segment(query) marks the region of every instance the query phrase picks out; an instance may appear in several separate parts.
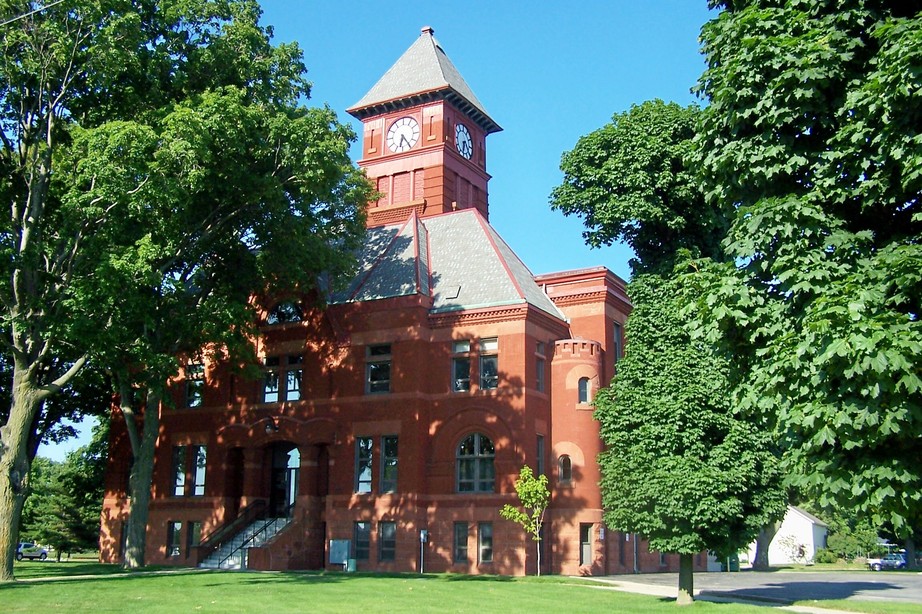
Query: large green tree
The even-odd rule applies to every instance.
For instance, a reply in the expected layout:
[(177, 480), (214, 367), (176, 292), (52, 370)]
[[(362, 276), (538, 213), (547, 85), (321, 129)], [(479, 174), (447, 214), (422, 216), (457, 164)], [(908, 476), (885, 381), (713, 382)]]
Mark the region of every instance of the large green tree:
[[(118, 381), (122, 390), (142, 389), (147, 408), (134, 464), (149, 465), (164, 382), (179, 366), (174, 352), (207, 343), (228, 344), (242, 337), (254, 317), (249, 297), (255, 292), (307, 291), (321, 270), (335, 276), (350, 267), (346, 254), (360, 235), (368, 185), (348, 159), (347, 148), (354, 135), (327, 109), (301, 106), (309, 91), (300, 50), (294, 45), (271, 45), (271, 30), (259, 25), (260, 9), (254, 0), (68, 0), (2, 26), (0, 73), (0, 192), (11, 214), (0, 225), (4, 341), (13, 364), (12, 401), (0, 436), (0, 581), (11, 580), (19, 517), (28, 488), (29, 445), (42, 404), (69, 384), (90, 357)], [(28, 12), (31, 2), (3, 2), (0, 7), (3, 18)], [(132, 486), (149, 494), (149, 479), (142, 475)]]
[(711, 339), (733, 358), (731, 376), (740, 408), (765, 417), (785, 451), (785, 469), (792, 482), (824, 506), (838, 502), (862, 512), (877, 526), (888, 524), (907, 539), (922, 520), (922, 321), (922, 18), (918, 3), (877, 0), (850, 0), (836, 3), (796, 0), (711, 2), (723, 12), (703, 28), (702, 41), (708, 66), (698, 88), (708, 102), (699, 138), (700, 163), (711, 202), (731, 202), (738, 209), (726, 244), (729, 261), (703, 275), (701, 308), (707, 317)]
[(628, 285), (633, 308), (626, 326), (629, 348), (610, 387), (600, 390), (594, 402), (606, 451), (599, 457), (606, 524), (614, 529), (644, 534), (653, 549), (680, 554), (679, 600), (690, 601), (693, 594), (692, 555), (708, 549), (726, 557), (752, 541), (763, 526), (783, 516), (787, 501), (770, 432), (740, 413), (730, 402), (727, 359), (715, 356), (707, 343), (692, 340), (688, 330), (692, 317), (688, 309), (696, 297), (696, 289), (678, 276), (641, 275)]
[(580, 139), (575, 149), (563, 155), (564, 183), (552, 193), (552, 207), (584, 217), (589, 244), (606, 244), (619, 239), (631, 245), (637, 257), (630, 263), (635, 276), (627, 287), (633, 308), (625, 327), (629, 348), (610, 387), (600, 390), (594, 401), (606, 450), (599, 456), (606, 524), (614, 529), (643, 534), (657, 550), (680, 553), (679, 603), (693, 600), (693, 555), (706, 549), (728, 554), (754, 538), (760, 527), (783, 514), (785, 500), (773, 448), (761, 424), (741, 415), (729, 401), (728, 361), (699, 340), (693, 340), (689, 332), (697, 296), (694, 285), (682, 273), (682, 264), (691, 257), (722, 262), (721, 242), (729, 224), (730, 208), (707, 203), (690, 164), (700, 110), (651, 100), (614, 116), (610, 124)]

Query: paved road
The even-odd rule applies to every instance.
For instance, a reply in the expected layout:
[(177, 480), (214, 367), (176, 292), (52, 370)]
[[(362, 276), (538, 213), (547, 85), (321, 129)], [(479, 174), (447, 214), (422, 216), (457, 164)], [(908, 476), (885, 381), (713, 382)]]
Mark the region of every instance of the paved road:
[[(860, 571), (838, 572), (794, 572), (778, 571), (760, 572), (745, 570), (737, 573), (696, 572), (694, 576), (695, 589), (703, 594), (741, 599), (748, 598), (788, 603), (796, 601), (844, 599), (863, 600), (881, 600), (922, 604), (922, 572), (864, 572)], [(613, 582), (621, 581), (671, 588), (674, 596), (678, 579), (676, 573), (619, 575), (606, 577)]]

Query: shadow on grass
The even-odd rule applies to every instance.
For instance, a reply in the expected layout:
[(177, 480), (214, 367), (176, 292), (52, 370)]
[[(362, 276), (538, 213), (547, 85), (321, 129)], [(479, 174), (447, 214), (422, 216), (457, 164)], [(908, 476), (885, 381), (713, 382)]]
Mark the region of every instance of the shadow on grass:
[(175, 576), (192, 575), (202, 573), (194, 569), (158, 566), (145, 568), (140, 570), (127, 570), (118, 565), (94, 564), (66, 564), (66, 569), (57, 568), (51, 565), (41, 570), (33, 570), (24, 574), (20, 568), (14, 568), (16, 582), (0, 584), (0, 590), (41, 585), (58, 585), (65, 586), (69, 584), (84, 583), (95, 580), (114, 580), (129, 581), (164, 574)]
[(408, 582), (426, 581), (431, 582), (456, 582), (460, 581), (473, 582), (511, 582), (522, 579), (507, 576), (489, 575), (472, 576), (459, 574), (430, 574), (387, 572), (351, 572), (307, 571), (289, 571), (285, 572), (227, 572), (231, 573), (250, 573), (254, 574), (250, 581), (254, 583), (262, 582), (267, 578), (271, 578), (275, 581), (309, 583), (313, 584), (340, 583), (360, 580), (364, 581), (389, 580), (398, 579)]
[(127, 572), (121, 566), (113, 564), (104, 564), (92, 562), (64, 562), (58, 563), (53, 561), (37, 562), (24, 562), (14, 564), (14, 573), (17, 579), (63, 577), (81, 575), (102, 576), (123, 573)]
[(449, 575), (440, 576), (444, 579), (448, 581), (476, 582), (480, 581), (503, 582), (517, 581), (517, 578), (509, 576), (487, 575), (473, 575), (451, 574)]
[(863, 593), (868, 594), (875, 591), (892, 590), (899, 590), (901, 586), (885, 582), (844, 581), (840, 582), (832, 581), (789, 581), (744, 588), (730, 589), (708, 589), (701, 594), (746, 599), (763, 600), (767, 602), (790, 604), (799, 599), (808, 598), (818, 601), (837, 600), (844, 600)]

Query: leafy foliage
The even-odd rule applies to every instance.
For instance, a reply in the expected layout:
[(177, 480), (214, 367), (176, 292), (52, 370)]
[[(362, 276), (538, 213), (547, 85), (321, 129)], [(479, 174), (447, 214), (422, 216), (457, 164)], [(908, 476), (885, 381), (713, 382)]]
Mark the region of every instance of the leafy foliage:
[(888, 523), (905, 535), (922, 521), (922, 370), (919, 359), (922, 348), (922, 213), (919, 209), (922, 188), (922, 15), (910, 4), (871, 0), (853, 0), (835, 5), (791, 0), (784, 2), (714, 2), (726, 10), (704, 27), (702, 41), (708, 64), (698, 89), (710, 103), (704, 112), (698, 152), (709, 196), (739, 206), (726, 246), (733, 263), (703, 270), (700, 307), (712, 329), (702, 333), (733, 357), (731, 376), (741, 410), (763, 416), (778, 436), (792, 483), (810, 493), (824, 506), (838, 502), (856, 507), (878, 526)]
[(540, 575), (541, 564), (540, 555), (540, 543), (545, 511), (548, 505), (550, 494), (547, 486), (548, 480), (546, 475), (542, 474), (536, 477), (527, 465), (522, 467), (519, 477), (515, 481), (514, 486), (523, 510), (508, 504), (504, 505), (500, 512), (501, 517), (521, 525), (536, 543), (537, 561), (537, 570), (536, 575)]
[(758, 422), (752, 422), (729, 403), (728, 362), (705, 343), (692, 340), (688, 331), (696, 297), (692, 285), (681, 276), (681, 264), (692, 256), (716, 262), (724, 260), (720, 245), (729, 224), (730, 212), (724, 204), (707, 202), (691, 167), (696, 127), (701, 111), (652, 100), (613, 117), (612, 123), (580, 140), (574, 150), (563, 155), (564, 183), (551, 194), (552, 206), (584, 217), (588, 243), (597, 245), (615, 240), (628, 241), (638, 257), (630, 263), (635, 276), (627, 288), (634, 308), (625, 325), (629, 350), (620, 363), (611, 387), (600, 391), (594, 402), (607, 450), (599, 456), (606, 524), (615, 529), (643, 534), (655, 549), (680, 553), (679, 600), (690, 601), (693, 595), (692, 554), (708, 549), (728, 554), (754, 537), (760, 526), (783, 515), (784, 501), (772, 446)]
[(656, 550), (692, 554), (708, 548), (727, 555), (750, 541), (764, 524), (783, 515), (786, 503), (771, 439), (759, 424), (742, 419), (731, 406), (726, 375), (728, 362), (713, 355), (706, 344), (692, 341), (687, 331), (688, 290), (677, 277), (639, 276), (630, 283), (633, 310), (626, 326), (631, 349), (619, 363), (619, 371), (610, 388), (600, 390), (595, 401), (603, 439), (608, 447), (599, 459), (603, 470), (602, 489), (606, 524), (615, 529), (644, 534)]
[(582, 217), (587, 230), (583, 234), (590, 246), (608, 245), (615, 241), (625, 241), (634, 251), (637, 257), (631, 263), (634, 274), (660, 266), (672, 270), (671, 258), (684, 248), (704, 257), (721, 257), (720, 242), (726, 230), (727, 216), (719, 206), (708, 206), (686, 161), (694, 147), (693, 139), (700, 112), (696, 106), (682, 107), (677, 104), (655, 100), (632, 106), (627, 112), (614, 115), (610, 123), (580, 139), (574, 149), (563, 154), (561, 164), (565, 180), (551, 193), (551, 207), (565, 213)]
[(38, 456), (32, 464), (31, 494), (24, 507), (22, 518), (23, 533), (32, 539), (54, 549), (59, 559), (61, 554), (96, 549), (98, 545), (100, 516), (104, 486), (104, 477), (108, 448), (108, 431), (106, 422), (94, 429), (91, 443), (69, 454), (62, 464)]
[[(242, 349), (257, 310), (250, 297), (263, 292), (311, 292), (321, 272), (335, 279), (352, 268), (349, 252), (365, 230), (362, 212), (371, 188), (347, 155), (354, 134), (327, 108), (305, 108), (301, 103), (310, 93), (300, 49), (295, 45), (271, 45), (271, 30), (258, 24), (261, 11), (255, 0), (204, 0), (195, 2), (67, 0), (6, 26), (0, 44), (0, 195), (11, 215), (0, 223), (0, 296), (3, 306), (3, 341), (13, 360), (13, 393), (0, 451), (0, 549), (8, 553), (0, 563), (0, 580), (10, 580), (18, 507), (22, 505), (28, 472), (28, 445), (41, 404), (68, 385), (90, 357), (121, 383), (160, 394), (167, 378), (178, 370), (177, 352), (205, 347)], [(156, 411), (146, 416), (151, 438), (156, 436)], [(0, 10), (4, 15), (21, 6), (7, 3)]]
[[(833, 558), (830, 562), (834, 562), (839, 558), (847, 560), (880, 552), (880, 534), (883, 527), (873, 526), (867, 517), (854, 508), (843, 506), (819, 508), (810, 502), (802, 502), (801, 506), (825, 522), (828, 528), (826, 552)], [(824, 562), (819, 560), (820, 556), (817, 551), (816, 562)]]

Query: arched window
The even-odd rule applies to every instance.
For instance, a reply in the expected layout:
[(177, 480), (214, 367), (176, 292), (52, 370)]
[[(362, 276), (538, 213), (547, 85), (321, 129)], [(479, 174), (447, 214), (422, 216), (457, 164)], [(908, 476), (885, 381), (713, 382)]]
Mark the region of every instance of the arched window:
[(493, 442), (485, 436), (479, 433), (473, 433), (462, 440), (457, 449), (456, 459), (457, 471), (457, 479), (456, 484), (457, 492), (493, 492), (495, 477), (494, 461), (495, 451)]
[(572, 480), (572, 462), (569, 455), (561, 455), (558, 460), (558, 481), (562, 484), (569, 484)]
[(589, 403), (590, 399), (590, 381), (588, 377), (583, 377), (578, 380), (578, 403)]
[(267, 324), (272, 325), (293, 322), (297, 322), (302, 320), (302, 313), (300, 308), (296, 303), (290, 302), (282, 302), (273, 307), (270, 311), (267, 318)]

